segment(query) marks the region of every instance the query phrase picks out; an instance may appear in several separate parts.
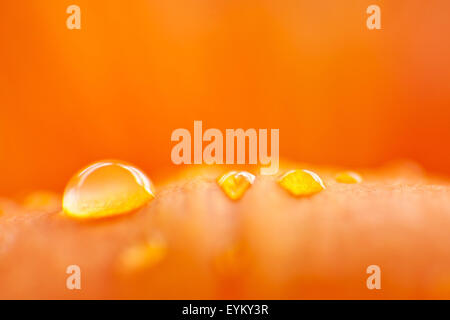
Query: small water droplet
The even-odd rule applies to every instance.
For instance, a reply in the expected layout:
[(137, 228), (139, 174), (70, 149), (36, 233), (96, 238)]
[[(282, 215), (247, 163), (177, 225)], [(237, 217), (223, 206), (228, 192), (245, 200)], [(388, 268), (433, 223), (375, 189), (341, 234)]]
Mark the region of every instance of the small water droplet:
[(167, 253), (167, 245), (165, 241), (160, 237), (155, 237), (148, 241), (134, 245), (128, 248), (120, 254), (119, 258), (119, 262), (118, 266), (119, 272), (128, 274), (144, 270), (153, 267), (164, 259)]
[(223, 175), (218, 179), (218, 183), (227, 196), (233, 200), (237, 200), (241, 198), (250, 186), (254, 183), (255, 179), (254, 175), (248, 172), (244, 171), (232, 171)]
[(285, 173), (278, 181), (281, 186), (285, 189), (292, 194), (296, 196), (308, 196), (319, 192), (325, 189), (325, 187), (320, 177), (315, 173), (308, 170), (301, 169), (303, 170), (292, 170)]
[(336, 175), (336, 181), (342, 183), (351, 184), (360, 183), (362, 180), (361, 176), (357, 173), (352, 171), (344, 171), (346, 172), (341, 172)]
[(71, 217), (83, 219), (108, 217), (126, 213), (138, 208), (142, 206), (154, 198), (151, 182), (143, 172), (131, 165), (126, 163), (114, 160), (107, 160), (95, 163), (78, 172), (69, 182), (65, 190), (63, 198), (63, 209), (66, 214)]

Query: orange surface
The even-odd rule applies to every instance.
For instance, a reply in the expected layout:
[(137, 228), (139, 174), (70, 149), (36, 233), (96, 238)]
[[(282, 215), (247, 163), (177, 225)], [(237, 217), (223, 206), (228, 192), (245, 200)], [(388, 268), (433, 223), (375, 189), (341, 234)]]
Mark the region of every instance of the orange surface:
[(98, 1), (76, 0), (82, 11), (82, 30), (66, 29), (66, 8), (75, 1), (1, 1), (0, 8), (0, 161), (1, 172), (0, 195), (12, 195), (23, 190), (46, 189), (61, 191), (72, 174), (93, 161), (108, 158), (122, 159), (138, 165), (155, 181), (160, 181), (167, 173), (177, 169), (170, 161), (171, 131), (180, 127), (192, 129), (194, 120), (202, 120), (207, 128), (280, 128), (280, 153), (282, 157), (321, 164), (339, 164), (357, 167), (378, 165), (395, 158), (413, 158), (429, 170), (449, 175), (450, 107), (450, 19), (450, 3), (444, 0), (424, 1), (419, 0), (375, 1), (382, 9), (382, 30), (371, 31), (366, 28), (366, 7), (374, 1), (356, 0), (351, 3), (327, 0), (315, 1), (212, 1), (174, 0)]
[[(0, 217), (0, 298), (47, 298), (198, 299), (299, 299), (308, 298), (331, 299), (450, 299), (450, 239), (447, 234), (450, 227), (450, 186), (448, 182), (433, 178), (406, 166), (386, 168), (381, 171), (362, 171), (364, 179), (360, 184), (343, 184), (335, 181), (336, 169), (291, 164), (282, 170), (294, 167), (307, 167), (321, 176), (327, 188), (312, 197), (300, 198), (294, 197), (280, 187), (274, 177), (259, 176), (239, 201), (230, 200), (215, 181), (222, 171), (218, 168), (195, 173), (195, 178), (181, 179), (157, 187), (156, 198), (138, 212), (103, 220), (81, 221), (68, 218), (49, 200), (47, 204), (35, 201), (33, 206), (0, 199), (3, 213)], [(66, 285), (66, 267), (74, 264), (81, 268), (81, 290), (67, 290)], [(381, 268), (381, 290), (368, 290), (366, 268), (374, 264)]]
[[(0, 256), (0, 298), (406, 298), (450, 298), (449, 204), (450, 148), (450, 2), (445, 0), (347, 1), (155, 0), (111, 1), (33, 0), (0, 2)], [(220, 189), (215, 180), (230, 167), (216, 167), (213, 175), (201, 179), (197, 171), (187, 172), (171, 163), (171, 132), (178, 128), (192, 129), (194, 120), (202, 120), (204, 128), (257, 128), (280, 129), (280, 158), (295, 161), (284, 169), (301, 169), (297, 162), (314, 163), (328, 188), (309, 199), (294, 199), (268, 176), (251, 186), (240, 201), (232, 202)], [(142, 169), (157, 186), (156, 199), (137, 213), (109, 220), (83, 223), (60, 216), (61, 195), (72, 174), (94, 161), (113, 158), (127, 161)], [(343, 166), (345, 170), (362, 170), (363, 182), (354, 186), (332, 182), (336, 173), (330, 166)], [(66, 266), (79, 263), (83, 273), (83, 289), (79, 292), (65, 290)], [(378, 263), (382, 268), (382, 292), (373, 292), (365, 288), (365, 266)], [(366, 29), (366, 7), (375, 3), (381, 7), (382, 31)], [(81, 7), (82, 30), (66, 29), (66, 8), (75, 2)], [(426, 176), (418, 165), (405, 163), (380, 170), (374, 169), (398, 158), (412, 159), (429, 172), (444, 177), (441, 181)], [(121, 273), (123, 258), (126, 266), (146, 265), (144, 270)], [(254, 165), (231, 167), (256, 173)]]

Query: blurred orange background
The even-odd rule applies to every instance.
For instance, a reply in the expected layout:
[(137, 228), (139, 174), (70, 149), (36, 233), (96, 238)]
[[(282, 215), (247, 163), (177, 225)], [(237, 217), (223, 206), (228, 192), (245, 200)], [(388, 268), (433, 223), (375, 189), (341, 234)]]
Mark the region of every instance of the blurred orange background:
[[(180, 0), (86, 1), (31, 0), (27, 1), (1, 1), (0, 6), (0, 135), (1, 195), (11, 195), (26, 189), (48, 189), (61, 192), (71, 175), (87, 164), (105, 158), (118, 158), (137, 164), (156, 182), (175, 168), (170, 159), (172, 130), (182, 127), (192, 130), (194, 120), (202, 120), (206, 128), (280, 128), (280, 157), (306, 162), (352, 166), (377, 166), (397, 157), (415, 159), (429, 171), (450, 175), (450, 2), (445, 0), (350, 1)], [(372, 4), (380, 5), (382, 30), (368, 30), (366, 8)], [(81, 30), (68, 30), (66, 9), (71, 3), (81, 7)]]

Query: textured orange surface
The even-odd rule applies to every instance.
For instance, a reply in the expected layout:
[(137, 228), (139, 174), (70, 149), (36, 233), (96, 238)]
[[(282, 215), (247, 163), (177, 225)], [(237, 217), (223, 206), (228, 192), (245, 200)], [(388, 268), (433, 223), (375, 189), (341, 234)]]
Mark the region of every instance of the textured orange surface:
[[(450, 1), (398, 0), (394, 1), (270, 0), (167, 0), (99, 1), (77, 0), (82, 15), (81, 30), (66, 29), (66, 9), (73, 0), (0, 1), (0, 196), (0, 298), (410, 298), (450, 298), (449, 181), (426, 177), (415, 165), (404, 164), (379, 171), (374, 168), (397, 158), (414, 159), (429, 172), (450, 176), (450, 37)], [(170, 157), (172, 130), (179, 128), (192, 129), (194, 119), (203, 121), (204, 128), (280, 128), (280, 158), (325, 165), (345, 166), (347, 170), (362, 170), (363, 182), (356, 185), (336, 184), (333, 179), (337, 171), (306, 166), (323, 176), (327, 189), (308, 199), (294, 199), (267, 176), (259, 179), (237, 203), (228, 199), (214, 180), (227, 169), (223, 167), (204, 178), (172, 164)], [(98, 222), (76, 222), (60, 215), (61, 193), (72, 175), (90, 162), (112, 158), (128, 161), (142, 169), (157, 186), (157, 198), (134, 214)], [(83, 276), (81, 292), (65, 290), (66, 266), (79, 263)], [(365, 268), (372, 263), (382, 267), (382, 292), (367, 291)], [(375, 3), (381, 7), (382, 30), (369, 31), (366, 27), (366, 7)], [(126, 259), (125, 266), (145, 266), (129, 273), (117, 263)], [(256, 171), (254, 166), (238, 166), (231, 169)]]
[[(367, 298), (372, 299), (387, 298), (450, 298), (450, 239), (447, 234), (450, 227), (450, 186), (448, 181), (428, 177), (409, 167), (386, 168), (380, 171), (363, 171), (364, 182), (356, 185), (337, 183), (334, 179), (337, 170), (307, 167), (318, 173), (328, 188), (310, 198), (294, 198), (282, 189), (273, 178), (259, 176), (240, 201), (232, 201), (222, 191), (215, 180), (221, 171), (212, 169), (195, 173), (196, 178), (179, 178), (169, 184), (158, 186), (155, 199), (139, 211), (117, 218), (88, 222), (75, 221), (59, 214), (60, 210), (53, 201), (28, 203), (27, 207), (7, 200), (1, 200), (0, 231), (0, 298), (168, 298), (191, 299), (228, 298), (240, 299), (283, 298), (291, 299), (308, 298)], [(73, 264), (81, 267), (81, 290), (66, 290), (66, 267)], [(366, 286), (366, 267), (374, 264), (381, 267), (381, 290), (368, 290)]]

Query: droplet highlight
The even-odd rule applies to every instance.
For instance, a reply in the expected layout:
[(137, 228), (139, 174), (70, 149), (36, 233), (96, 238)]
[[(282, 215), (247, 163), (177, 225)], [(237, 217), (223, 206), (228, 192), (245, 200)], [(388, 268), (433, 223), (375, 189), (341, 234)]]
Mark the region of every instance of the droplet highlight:
[(357, 173), (352, 171), (344, 171), (346, 172), (341, 172), (337, 174), (335, 178), (337, 182), (343, 183), (350, 184), (360, 183), (362, 180), (361, 176)]
[(231, 171), (221, 176), (218, 180), (218, 184), (229, 198), (233, 200), (239, 200), (245, 193), (255, 181), (255, 176), (249, 172), (243, 171)]
[(281, 187), (282, 187), (290, 193), (295, 196), (309, 196), (319, 192), (325, 189), (322, 179), (315, 173), (308, 170), (301, 169), (303, 170), (292, 170), (285, 173), (278, 181)]
[(147, 176), (141, 171), (135, 167), (127, 163), (115, 160), (107, 160), (95, 163), (87, 167), (79, 172), (71, 179), (66, 187), (63, 197), (63, 210), (67, 216), (82, 219), (91, 219), (114, 216), (126, 213), (141, 207), (154, 198), (154, 194), (151, 183)]

